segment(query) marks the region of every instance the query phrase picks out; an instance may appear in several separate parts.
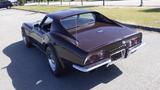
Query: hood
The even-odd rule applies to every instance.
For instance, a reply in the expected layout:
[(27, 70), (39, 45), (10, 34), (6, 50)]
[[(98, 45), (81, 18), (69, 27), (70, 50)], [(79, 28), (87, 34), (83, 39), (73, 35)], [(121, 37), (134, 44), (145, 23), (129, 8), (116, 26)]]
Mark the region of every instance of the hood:
[(75, 36), (73, 37), (78, 37), (75, 39), (77, 39), (79, 43), (78, 42), (78, 47), (85, 51), (89, 52), (90, 51), (96, 50), (99, 46), (99, 48), (106, 45), (110, 44), (119, 40), (121, 40), (132, 35), (136, 33), (136, 31), (126, 28), (128, 27), (114, 26), (103, 26), (101, 27), (93, 28), (85, 30), (83, 30), (83, 31), (73, 35)]

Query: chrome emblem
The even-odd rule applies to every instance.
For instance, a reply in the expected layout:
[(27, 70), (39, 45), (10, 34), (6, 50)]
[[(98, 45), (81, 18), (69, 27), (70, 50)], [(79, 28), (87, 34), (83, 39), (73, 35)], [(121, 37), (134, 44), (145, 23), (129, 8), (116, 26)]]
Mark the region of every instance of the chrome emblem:
[(122, 41), (122, 46), (126, 46), (126, 41)]
[(98, 30), (97, 32), (101, 33), (105, 31), (102, 30)]
[(122, 41), (122, 44), (125, 45), (126, 43), (126, 41)]

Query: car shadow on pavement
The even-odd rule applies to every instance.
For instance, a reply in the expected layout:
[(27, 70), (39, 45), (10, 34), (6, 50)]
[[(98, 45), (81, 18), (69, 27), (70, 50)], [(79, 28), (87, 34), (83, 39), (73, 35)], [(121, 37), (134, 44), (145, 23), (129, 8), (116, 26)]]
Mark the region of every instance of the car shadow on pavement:
[(34, 48), (27, 49), (22, 41), (20, 41), (10, 45), (3, 50), (3, 53), (9, 57), (11, 61), (11, 63), (6, 67), (9, 75), (12, 80), (12, 83), (15, 89), (18, 90), (87, 90), (92, 88), (98, 85), (103, 83), (107, 83), (111, 81), (121, 75), (122, 73), (120, 69), (114, 65), (112, 65), (108, 68), (107, 69), (103, 67), (98, 69), (93, 72), (87, 73), (82, 73), (78, 71), (73, 69), (68, 71), (64, 76), (58, 78), (54, 77), (50, 70), (49, 66), (48, 66), (46, 58), (44, 54), (37, 49), (33, 47)]

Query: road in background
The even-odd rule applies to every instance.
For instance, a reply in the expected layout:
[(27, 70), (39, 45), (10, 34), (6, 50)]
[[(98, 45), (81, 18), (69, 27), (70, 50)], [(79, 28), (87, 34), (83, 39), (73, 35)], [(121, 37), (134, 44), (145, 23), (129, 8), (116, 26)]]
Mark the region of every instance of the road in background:
[[(139, 6), (141, 1), (142, 0), (111, 0), (113, 1), (109, 0), (108, 1), (106, 0), (105, 1), (105, 6)], [(160, 7), (160, 0), (143, 0), (143, 6), (158, 7)], [(101, 1), (83, 1), (83, 5), (86, 6), (94, 6), (98, 5), (102, 6), (103, 4), (103, 2)], [(75, 6), (81, 6), (81, 2), (79, 1), (80, 2), (76, 1), (68, 2), (69, 1), (65, 1), (63, 2), (62, 3), (62, 5), (66, 6), (70, 5)], [(29, 2), (26, 4), (24, 5), (47, 5), (47, 2), (43, 2), (37, 3), (39, 2), (35, 3), (31, 2), (29, 4)], [(61, 3), (61, 2), (52, 2), (52, 1), (48, 4), (51, 5), (61, 5)]]
[(160, 90), (160, 54), (159, 56), (160, 51), (159, 47), (160, 43), (160, 33), (146, 31), (140, 30), (143, 34), (144, 40), (146, 43), (146, 45), (138, 51), (126, 59), (120, 60), (113, 65), (108, 68), (109, 69), (104, 68), (100, 68), (93, 72), (89, 73), (82, 73), (78, 71), (74, 70), (69, 70), (63, 77), (59, 78), (55, 78), (52, 74), (48, 65), (45, 55), (35, 48), (34, 47), (29, 49), (25, 47), (24, 43), (22, 41), (20, 28), (23, 22), (30, 22), (41, 19), (45, 15), (41, 14), (32, 12), (21, 11), (10, 9), (1, 9), (0, 12), (0, 90), (15, 90), (13, 89), (20, 90), (86, 90), (90, 89), (95, 90)]

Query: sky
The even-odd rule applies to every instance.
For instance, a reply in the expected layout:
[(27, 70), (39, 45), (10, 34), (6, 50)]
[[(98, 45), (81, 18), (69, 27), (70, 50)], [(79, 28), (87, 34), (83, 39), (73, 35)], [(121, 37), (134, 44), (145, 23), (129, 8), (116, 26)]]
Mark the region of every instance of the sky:
[(7, 1), (15, 2), (18, 0), (9, 0)]

